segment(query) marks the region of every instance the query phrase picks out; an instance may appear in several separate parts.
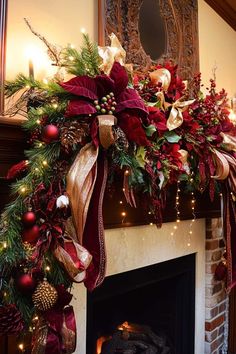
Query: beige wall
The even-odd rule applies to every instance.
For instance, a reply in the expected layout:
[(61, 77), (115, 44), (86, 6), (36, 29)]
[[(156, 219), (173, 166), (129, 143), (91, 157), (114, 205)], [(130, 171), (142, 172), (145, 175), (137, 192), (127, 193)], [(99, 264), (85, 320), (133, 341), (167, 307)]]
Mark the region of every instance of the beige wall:
[(199, 35), (200, 57), (200, 69), (202, 73), (203, 81), (207, 83), (207, 80), (212, 76), (212, 72), (215, 66), (216, 68), (216, 79), (217, 87), (221, 89), (223, 87), (227, 90), (229, 97), (236, 96), (236, 32), (203, 0), (198, 0), (199, 6)]
[(19, 71), (24, 73), (28, 73), (28, 52), (33, 50), (35, 52), (32, 55), (34, 64), (35, 74), (37, 78), (43, 78), (54, 73), (46, 55), (45, 47), (41, 41), (30, 32), (23, 19), (25, 17), (29, 20), (35, 30), (46, 37), (49, 42), (65, 46), (69, 43), (74, 44), (77, 48), (81, 43), (81, 28), (85, 28), (91, 38), (97, 40), (97, 0), (8, 0), (9, 7), (8, 12), (7, 54), (7, 62), (6, 73), (7, 79), (13, 79)]

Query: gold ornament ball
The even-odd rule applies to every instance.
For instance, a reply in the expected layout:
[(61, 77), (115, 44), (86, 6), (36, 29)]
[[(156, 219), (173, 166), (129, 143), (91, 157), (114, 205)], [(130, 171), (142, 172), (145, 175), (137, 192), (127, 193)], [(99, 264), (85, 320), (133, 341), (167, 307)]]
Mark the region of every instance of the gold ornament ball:
[(54, 306), (57, 300), (58, 296), (56, 289), (45, 280), (39, 284), (36, 289), (32, 297), (33, 303), (36, 309), (40, 311), (44, 311), (48, 310)]

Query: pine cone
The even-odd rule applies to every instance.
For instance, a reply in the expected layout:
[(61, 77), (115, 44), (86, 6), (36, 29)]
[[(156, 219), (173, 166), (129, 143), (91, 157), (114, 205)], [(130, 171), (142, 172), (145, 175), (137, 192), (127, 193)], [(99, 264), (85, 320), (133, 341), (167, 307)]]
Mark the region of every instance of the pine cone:
[(114, 126), (116, 127), (113, 127), (113, 130), (115, 138), (115, 144), (117, 148), (124, 150), (128, 150), (129, 144), (125, 134), (122, 129), (118, 126)]
[(0, 335), (8, 335), (20, 333), (23, 330), (24, 326), (23, 320), (20, 312), (16, 307), (14, 304), (4, 306), (0, 306)]
[(58, 296), (56, 289), (45, 280), (39, 284), (36, 289), (32, 297), (33, 302), (35, 307), (37, 310), (44, 311), (48, 310), (54, 306), (57, 300)]
[(88, 124), (87, 123), (83, 123), (76, 121), (71, 122), (67, 121), (61, 128), (61, 134), (60, 136), (62, 147), (63, 145), (67, 153), (73, 146), (77, 144), (82, 143), (86, 136), (88, 136), (89, 130)]

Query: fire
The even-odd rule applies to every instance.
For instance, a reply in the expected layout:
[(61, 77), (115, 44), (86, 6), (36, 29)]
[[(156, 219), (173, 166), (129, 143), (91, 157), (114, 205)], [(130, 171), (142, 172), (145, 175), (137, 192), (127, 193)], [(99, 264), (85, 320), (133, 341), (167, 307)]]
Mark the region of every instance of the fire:
[(98, 338), (97, 341), (96, 350), (96, 354), (101, 354), (102, 350), (102, 344), (106, 341), (112, 338), (111, 336), (102, 336)]

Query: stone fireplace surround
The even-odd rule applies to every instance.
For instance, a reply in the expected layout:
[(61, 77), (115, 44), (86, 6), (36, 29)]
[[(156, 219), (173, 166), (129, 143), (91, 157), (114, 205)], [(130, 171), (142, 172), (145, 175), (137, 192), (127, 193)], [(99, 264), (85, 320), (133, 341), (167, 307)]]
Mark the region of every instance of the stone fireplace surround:
[[(165, 223), (159, 230), (153, 225), (149, 225), (126, 228), (110, 229), (105, 231), (105, 237), (106, 241), (108, 262), (107, 263), (107, 276), (112, 275), (158, 263), (195, 253), (196, 257), (195, 311), (195, 354), (220, 354), (223, 343), (224, 333), (226, 301), (222, 283), (214, 281), (214, 271), (221, 258), (224, 246), (222, 240), (222, 228), (220, 219), (199, 219), (193, 222), (191, 239), (189, 239), (189, 231), (190, 221), (181, 221), (178, 225), (177, 230), (174, 230), (175, 223)], [(75, 312), (77, 325), (77, 345), (76, 354), (93, 354), (91, 353), (86, 353), (86, 307), (87, 291), (83, 284), (76, 284), (74, 287), (74, 297), (73, 304)]]

